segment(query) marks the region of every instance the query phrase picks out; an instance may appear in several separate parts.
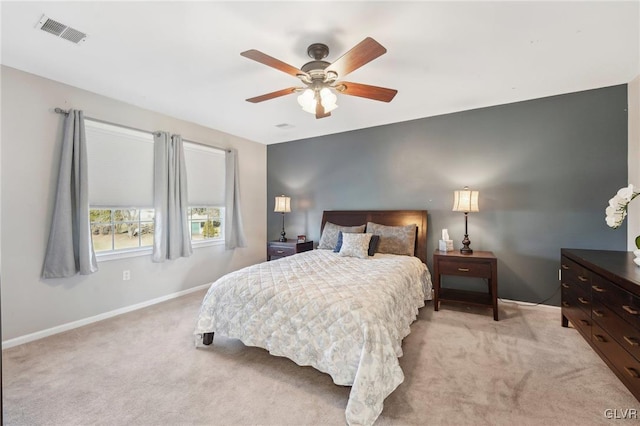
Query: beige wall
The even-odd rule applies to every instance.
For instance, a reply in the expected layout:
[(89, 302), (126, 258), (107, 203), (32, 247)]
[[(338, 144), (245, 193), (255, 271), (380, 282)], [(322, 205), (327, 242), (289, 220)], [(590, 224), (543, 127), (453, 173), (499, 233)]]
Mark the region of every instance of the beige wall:
[[(1, 217), (2, 337), (5, 341), (36, 333), (160, 298), (211, 282), (227, 272), (265, 260), (266, 226), (266, 146), (191, 123), (156, 113), (11, 68), (1, 67), (1, 85), (1, 200), (2, 212)], [(248, 248), (226, 251), (223, 246), (197, 248), (191, 257), (154, 265), (147, 256), (100, 262), (98, 273), (66, 279), (44, 280), (40, 278), (48, 235), (60, 150), (62, 116), (53, 112), (54, 107), (82, 109), (87, 116), (151, 131), (164, 130), (183, 135), (185, 139), (238, 149), (243, 216)], [(123, 281), (121, 272), (126, 269), (131, 271), (131, 281)]]
[[(640, 74), (628, 84), (628, 136), (629, 140), (628, 153), (628, 166), (629, 182), (640, 188)], [(640, 198), (629, 205), (628, 225), (628, 250), (635, 250), (635, 238), (640, 235)]]

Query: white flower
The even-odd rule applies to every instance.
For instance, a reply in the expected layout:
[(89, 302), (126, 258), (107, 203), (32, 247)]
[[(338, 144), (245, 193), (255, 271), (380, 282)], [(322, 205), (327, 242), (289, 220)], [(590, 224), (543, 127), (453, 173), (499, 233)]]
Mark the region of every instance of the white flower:
[(629, 185), (618, 190), (617, 194), (609, 200), (609, 204), (605, 210), (605, 220), (608, 226), (615, 229), (621, 225), (627, 215), (628, 204), (640, 194), (640, 192), (634, 192), (635, 188), (631, 183)]
[(634, 186), (631, 184), (629, 184), (628, 187), (624, 187), (619, 190), (616, 195), (621, 198), (625, 200), (627, 203), (631, 201), (633, 199), (634, 195)]

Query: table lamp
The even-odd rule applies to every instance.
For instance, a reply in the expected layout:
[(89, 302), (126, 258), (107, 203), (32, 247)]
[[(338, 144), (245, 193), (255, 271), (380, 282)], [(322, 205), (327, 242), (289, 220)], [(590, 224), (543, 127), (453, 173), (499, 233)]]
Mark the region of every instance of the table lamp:
[(463, 190), (458, 190), (454, 191), (454, 198), (453, 211), (464, 212), (465, 218), (465, 233), (464, 238), (462, 241), (463, 246), (460, 250), (460, 254), (472, 254), (473, 250), (469, 248), (470, 242), (468, 235), (467, 220), (469, 212), (479, 212), (478, 203), (478, 197), (479, 191), (471, 191), (466, 185)]
[(274, 212), (282, 213), (282, 227), (281, 236), (279, 240), (281, 242), (286, 242), (287, 240), (285, 231), (284, 226), (284, 214), (290, 212), (290, 198), (283, 195), (275, 197), (275, 205)]

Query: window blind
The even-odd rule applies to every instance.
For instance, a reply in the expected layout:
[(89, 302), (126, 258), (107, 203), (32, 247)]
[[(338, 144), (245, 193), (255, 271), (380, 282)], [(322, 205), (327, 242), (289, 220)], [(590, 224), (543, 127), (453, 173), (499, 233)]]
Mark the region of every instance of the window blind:
[(148, 133), (85, 119), (85, 130), (87, 142), (89, 190), (89, 201), (91, 206), (130, 207), (153, 207), (153, 135)]
[(225, 194), (225, 152), (219, 149), (188, 142), (183, 142), (185, 161), (187, 172), (188, 197), (189, 205), (194, 206), (224, 206)]

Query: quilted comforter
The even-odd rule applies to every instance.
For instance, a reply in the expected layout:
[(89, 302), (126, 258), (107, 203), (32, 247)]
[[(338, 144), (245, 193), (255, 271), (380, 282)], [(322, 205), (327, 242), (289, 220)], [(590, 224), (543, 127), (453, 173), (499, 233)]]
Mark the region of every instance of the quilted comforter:
[(272, 261), (250, 266), (223, 276), (211, 285), (202, 303), (195, 331), (197, 335), (213, 332), (241, 340), (244, 344), (264, 348), (274, 355), (287, 357), (300, 365), (308, 365), (330, 375), (336, 385), (352, 386), (346, 409), (346, 420), (351, 425), (371, 425), (383, 410), (383, 401), (405, 378), (397, 360), (402, 354), (401, 341), (410, 333), (410, 327), (425, 299), (431, 299), (431, 279), (427, 267), (416, 257), (381, 254), (365, 259), (343, 257), (328, 250), (314, 250)]

